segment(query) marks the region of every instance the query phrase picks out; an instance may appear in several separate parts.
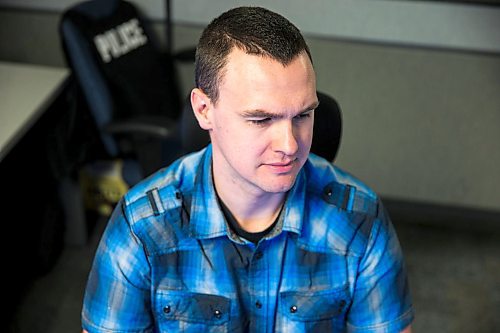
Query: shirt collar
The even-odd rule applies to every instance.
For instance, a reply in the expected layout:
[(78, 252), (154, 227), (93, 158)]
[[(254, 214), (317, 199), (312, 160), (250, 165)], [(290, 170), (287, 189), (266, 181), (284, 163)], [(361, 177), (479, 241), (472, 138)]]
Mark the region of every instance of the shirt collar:
[(201, 239), (218, 237), (227, 234), (228, 229), (222, 212), (217, 201), (212, 175), (212, 146), (209, 145), (202, 157), (196, 175), (191, 204), (190, 217), (190, 223), (191, 233), (193, 237)]
[(306, 190), (306, 175), (303, 167), (297, 176), (295, 183), (288, 193), (284, 209), (284, 219), (282, 227), (283, 230), (292, 232), (296, 233), (300, 235), (302, 229), (304, 217), (305, 198)]
[[(212, 238), (227, 235), (236, 241), (242, 240), (230, 231), (218, 202), (212, 175), (212, 146), (209, 144), (200, 162), (196, 175), (191, 204), (190, 225), (191, 236), (199, 239)], [(279, 234), (283, 230), (300, 234), (302, 227), (305, 198), (306, 176), (303, 167), (298, 175), (294, 185), (288, 194), (282, 214), (283, 218), (283, 222), (277, 224), (276, 228), (265, 238), (269, 238)]]

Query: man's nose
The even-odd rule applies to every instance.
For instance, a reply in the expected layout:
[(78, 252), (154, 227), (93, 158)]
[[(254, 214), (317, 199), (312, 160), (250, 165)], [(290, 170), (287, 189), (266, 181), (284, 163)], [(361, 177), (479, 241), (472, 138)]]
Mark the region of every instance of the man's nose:
[(294, 127), (292, 121), (281, 121), (278, 125), (274, 135), (273, 144), (273, 151), (281, 152), (285, 155), (292, 156), (296, 154), (298, 150), (298, 143), (296, 139), (294, 131)]

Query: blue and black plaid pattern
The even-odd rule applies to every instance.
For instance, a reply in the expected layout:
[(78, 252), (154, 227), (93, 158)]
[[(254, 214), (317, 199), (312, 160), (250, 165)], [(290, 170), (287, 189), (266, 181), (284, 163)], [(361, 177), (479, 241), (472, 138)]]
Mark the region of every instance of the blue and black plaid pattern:
[(116, 208), (102, 237), (88, 281), (82, 314), (83, 327), (90, 332), (388, 332), (399, 332), (412, 321), (413, 313), (401, 250), (394, 230), (378, 198), (370, 189), (350, 175), (312, 154), (290, 192), (275, 228), (256, 245), (238, 237), (228, 227), (218, 204), (211, 176), (211, 146), (204, 150), (181, 159), (168, 168), (160, 171), (133, 188)]

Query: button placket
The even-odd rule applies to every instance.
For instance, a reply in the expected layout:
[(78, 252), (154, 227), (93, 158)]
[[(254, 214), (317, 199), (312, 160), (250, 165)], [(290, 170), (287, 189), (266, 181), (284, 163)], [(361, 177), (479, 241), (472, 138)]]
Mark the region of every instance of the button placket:
[(255, 247), (252, 255), (251, 256), (251, 261), (248, 272), (248, 290), (252, 297), (248, 300), (250, 301), (249, 306), (253, 307), (253, 311), (250, 311), (251, 315), (250, 322), (250, 331), (262, 331), (268, 320), (267, 316), (263, 316), (268, 308), (268, 301), (267, 296), (269, 288), (269, 275), (263, 273), (268, 271), (268, 255), (263, 251), (268, 251), (267, 248), (266, 242), (261, 242)]

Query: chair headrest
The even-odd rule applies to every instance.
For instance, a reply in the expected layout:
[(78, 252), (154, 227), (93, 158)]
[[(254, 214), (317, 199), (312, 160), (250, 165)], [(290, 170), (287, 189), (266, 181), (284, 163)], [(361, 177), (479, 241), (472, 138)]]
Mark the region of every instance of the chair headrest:
[(332, 97), (324, 93), (318, 91), (317, 95), (320, 103), (318, 107), (315, 111), (315, 117), (313, 137), (311, 149), (311, 152), (324, 158), (332, 162), (335, 158), (339, 149), (342, 131), (342, 123), (341, 110), (336, 100)]

